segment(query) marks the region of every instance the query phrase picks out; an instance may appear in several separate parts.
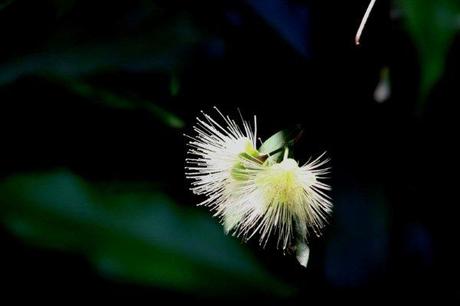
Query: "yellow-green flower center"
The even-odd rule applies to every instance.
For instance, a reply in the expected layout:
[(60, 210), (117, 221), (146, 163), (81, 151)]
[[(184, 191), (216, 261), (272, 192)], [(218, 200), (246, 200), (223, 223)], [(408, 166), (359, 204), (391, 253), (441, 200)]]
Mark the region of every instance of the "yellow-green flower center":
[(235, 164), (231, 172), (232, 178), (239, 181), (247, 179), (246, 167), (245, 166), (241, 159), (246, 159), (257, 160), (261, 156), (258, 150), (253, 146), (252, 142), (248, 139), (241, 139), (236, 143), (234, 148), (238, 155), (239, 159)]
[(273, 165), (259, 175), (256, 181), (256, 184), (263, 189), (263, 195), (269, 203), (280, 204), (288, 204), (297, 201), (300, 195), (303, 190), (299, 175), (300, 168), (295, 160), (286, 157), (282, 162)]

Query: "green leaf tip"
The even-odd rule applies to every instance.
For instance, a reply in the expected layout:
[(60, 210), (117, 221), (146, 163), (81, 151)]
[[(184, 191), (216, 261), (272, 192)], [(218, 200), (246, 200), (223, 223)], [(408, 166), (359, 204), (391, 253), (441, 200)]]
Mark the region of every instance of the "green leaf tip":
[(427, 99), (430, 92), (441, 77), (445, 68), (447, 54), (455, 36), (459, 29), (458, 24), (458, 17), (460, 14), (460, 2), (457, 0), (440, 0), (430, 1), (408, 0), (399, 0), (398, 3), (403, 11), (405, 16), (405, 21), (407, 30), (412, 37), (418, 52), (420, 67), (420, 84), (419, 94), (418, 113), (422, 113)]

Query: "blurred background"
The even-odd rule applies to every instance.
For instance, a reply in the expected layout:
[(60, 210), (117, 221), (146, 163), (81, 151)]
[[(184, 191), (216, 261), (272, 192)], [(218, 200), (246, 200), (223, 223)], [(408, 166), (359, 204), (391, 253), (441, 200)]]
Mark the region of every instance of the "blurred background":
[[(18, 300), (160, 302), (198, 301), (205, 304), (254, 300), (268, 304), (346, 301), (445, 300), (459, 297), (456, 215), (458, 210), (452, 176), (458, 127), (455, 108), (459, 101), (460, 3), (456, 0), (378, 0), (358, 47), (353, 38), (369, 1), (268, 0), (188, 1), (174, 0), (88, 1), (66, 0), (0, 0), (0, 124), (1, 128), (0, 191), (1, 295)], [(301, 162), (326, 151), (332, 160), (331, 195), (336, 208), (323, 237), (312, 239), (310, 261), (306, 270), (293, 257), (269, 247), (263, 251), (254, 241), (246, 245), (223, 234), (222, 228), (205, 208), (195, 206), (201, 199), (192, 195), (184, 178), (185, 138), (201, 109), (212, 114), (214, 105), (237, 119), (237, 107), (248, 118), (257, 115), (262, 139), (284, 128), (300, 123), (306, 131), (294, 154)]]

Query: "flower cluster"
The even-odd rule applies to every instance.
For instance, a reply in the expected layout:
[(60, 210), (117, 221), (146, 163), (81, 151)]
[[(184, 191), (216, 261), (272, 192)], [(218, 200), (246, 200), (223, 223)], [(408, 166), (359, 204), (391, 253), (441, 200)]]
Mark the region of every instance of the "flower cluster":
[(288, 156), (288, 145), (283, 145), (271, 152), (263, 152), (263, 145), (257, 148), (257, 122), (255, 116), (253, 125), (241, 118), (241, 126), (215, 108), (221, 119), (215, 120), (204, 112), (197, 120), (197, 124), (193, 127), (195, 135), (191, 136), (185, 135), (189, 138), (186, 165), (186, 177), (191, 180), (191, 190), (196, 194), (205, 196), (204, 201), (199, 204), (209, 207), (222, 222), (226, 231), (246, 240), (256, 235), (264, 247), (271, 236), (275, 237), (277, 245), (285, 249), (293, 243), (293, 239), (306, 245), (307, 239), (311, 232), (318, 235), (332, 209), (332, 205), (326, 191), (331, 188), (322, 181), (329, 170), (323, 166), (329, 161), (323, 155), (302, 165)]

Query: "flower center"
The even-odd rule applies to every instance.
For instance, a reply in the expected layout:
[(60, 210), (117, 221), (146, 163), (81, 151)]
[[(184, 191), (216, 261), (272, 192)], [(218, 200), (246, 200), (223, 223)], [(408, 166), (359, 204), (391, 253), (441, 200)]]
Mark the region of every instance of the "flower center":
[(257, 185), (263, 188), (263, 194), (269, 203), (278, 204), (288, 204), (296, 201), (299, 195), (299, 192), (302, 192), (302, 186), (299, 177), (298, 169), (300, 169), (297, 162), (291, 158), (287, 158), (278, 164), (275, 164), (261, 174), (257, 180)]
[(246, 138), (243, 138), (233, 143), (230, 149), (232, 150), (238, 158), (237, 162), (234, 165), (231, 172), (232, 178), (239, 181), (246, 180), (248, 179), (247, 173), (247, 169), (244, 162), (241, 161), (241, 159), (247, 159), (255, 161), (258, 161), (260, 156), (261, 156), (258, 150), (255, 148), (250, 140)]

